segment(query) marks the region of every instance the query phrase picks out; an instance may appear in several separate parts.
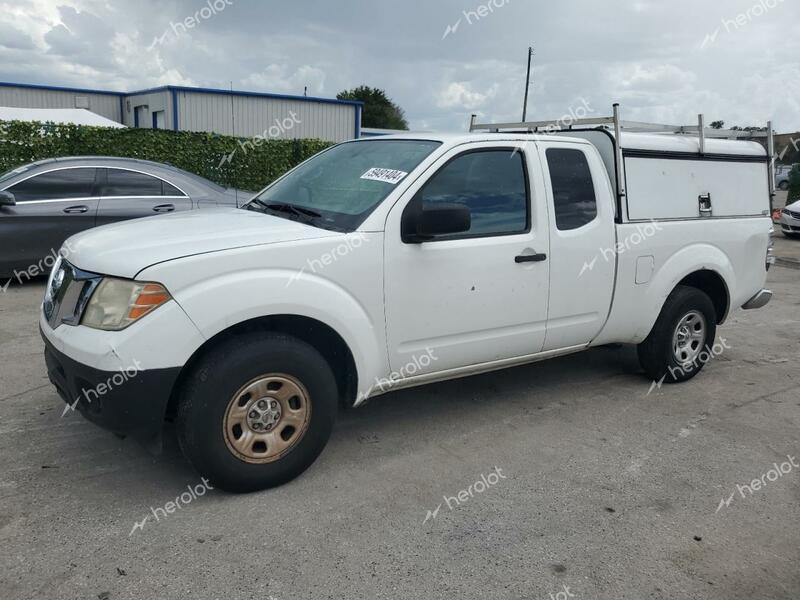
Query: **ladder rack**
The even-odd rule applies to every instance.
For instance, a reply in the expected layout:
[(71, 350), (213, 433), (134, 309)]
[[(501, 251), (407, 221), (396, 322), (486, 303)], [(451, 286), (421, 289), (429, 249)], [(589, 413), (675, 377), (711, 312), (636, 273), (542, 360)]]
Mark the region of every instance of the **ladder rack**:
[(769, 169), (769, 188), (771, 200), (775, 195), (775, 165), (774, 134), (771, 120), (767, 124), (766, 131), (750, 131), (709, 128), (705, 126), (705, 118), (703, 114), (698, 115), (698, 123), (693, 125), (675, 125), (630, 121), (623, 121), (620, 117), (619, 104), (614, 104), (612, 116), (578, 118), (568, 115), (558, 120), (499, 123), (477, 123), (477, 115), (471, 115), (470, 132), (485, 131), (496, 133), (507, 132), (545, 133), (562, 132), (574, 130), (601, 129), (613, 131), (615, 140), (616, 163), (616, 172), (620, 197), (626, 194), (623, 184), (624, 178), (622, 172), (623, 157), (621, 145), (616, 141), (621, 140), (621, 133), (664, 133), (699, 137), (700, 155), (705, 155), (706, 139), (751, 140), (766, 138)]

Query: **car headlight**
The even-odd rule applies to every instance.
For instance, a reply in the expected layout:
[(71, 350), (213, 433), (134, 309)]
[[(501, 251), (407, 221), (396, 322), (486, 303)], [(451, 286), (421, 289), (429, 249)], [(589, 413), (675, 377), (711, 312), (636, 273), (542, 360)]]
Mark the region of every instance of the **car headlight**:
[(115, 331), (122, 330), (154, 310), (171, 299), (169, 292), (159, 283), (140, 282), (108, 277), (103, 279), (94, 292), (87, 306), (80, 324), (97, 329)]

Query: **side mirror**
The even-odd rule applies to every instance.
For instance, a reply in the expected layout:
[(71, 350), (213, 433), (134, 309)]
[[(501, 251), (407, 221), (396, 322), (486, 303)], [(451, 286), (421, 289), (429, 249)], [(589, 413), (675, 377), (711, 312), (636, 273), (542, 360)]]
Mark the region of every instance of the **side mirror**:
[(16, 201), (13, 193), (6, 191), (0, 191), (0, 206), (16, 206)]
[(402, 221), (402, 241), (408, 243), (421, 243), (429, 240), (436, 236), (468, 232), (471, 227), (471, 213), (468, 207), (455, 203), (437, 203), (425, 205), (420, 201), (414, 201), (405, 211)]

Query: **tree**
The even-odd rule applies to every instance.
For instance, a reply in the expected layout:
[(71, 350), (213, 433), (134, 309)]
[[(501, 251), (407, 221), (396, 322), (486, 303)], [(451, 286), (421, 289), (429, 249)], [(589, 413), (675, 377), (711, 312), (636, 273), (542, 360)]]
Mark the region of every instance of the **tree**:
[(729, 128), (734, 131), (755, 132), (763, 132), (767, 131), (767, 127), (749, 126), (743, 128), (737, 125)]
[(362, 123), (364, 127), (407, 130), (408, 126), (404, 112), (400, 107), (390, 100), (384, 90), (361, 85), (351, 90), (345, 90), (336, 95), (339, 100), (356, 100), (364, 102), (362, 117)]
[(710, 124), (710, 128), (715, 129), (723, 129), (724, 127), (725, 122), (722, 120), (718, 120), (720, 121), (715, 121), (711, 123)]

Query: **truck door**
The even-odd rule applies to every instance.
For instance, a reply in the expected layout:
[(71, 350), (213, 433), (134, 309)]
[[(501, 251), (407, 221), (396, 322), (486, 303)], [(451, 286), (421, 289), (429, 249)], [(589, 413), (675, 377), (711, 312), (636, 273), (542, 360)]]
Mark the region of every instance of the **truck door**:
[(601, 330), (609, 313), (615, 284), (617, 247), (613, 192), (600, 156), (592, 146), (584, 143), (554, 142), (541, 142), (538, 146), (543, 168), (548, 203), (550, 211), (550, 306), (544, 350), (553, 350), (589, 343)]
[[(541, 169), (534, 144), (524, 146), (509, 142), (462, 144), (445, 155), (405, 194), (388, 215), (385, 232), (385, 292), (388, 347), (392, 370), (399, 372), (420, 374), (534, 354), (540, 351), (544, 342), (548, 301), (549, 259), (547, 214), (543, 189), (530, 183), (539, 182)], [(423, 206), (439, 202), (464, 204), (471, 209), (471, 229), (465, 233), (438, 237), (422, 243), (405, 243), (401, 238), (401, 218), (410, 201), (421, 198)], [(431, 359), (418, 360), (427, 353)]]

